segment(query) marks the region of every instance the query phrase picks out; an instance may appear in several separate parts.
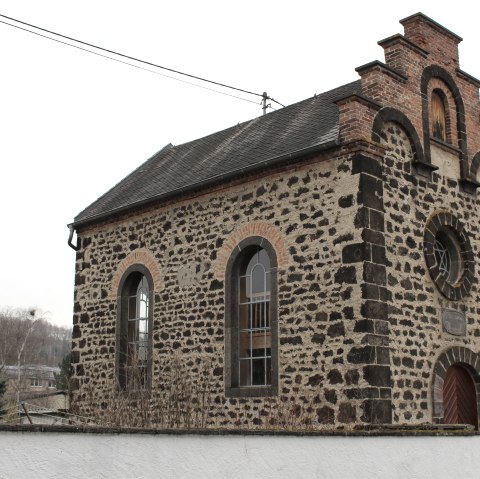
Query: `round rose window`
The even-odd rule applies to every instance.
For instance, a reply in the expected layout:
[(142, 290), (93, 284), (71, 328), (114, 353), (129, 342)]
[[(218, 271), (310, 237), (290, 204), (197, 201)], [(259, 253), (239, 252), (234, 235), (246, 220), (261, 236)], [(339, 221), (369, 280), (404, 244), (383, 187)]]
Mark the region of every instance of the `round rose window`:
[(470, 291), (474, 275), (474, 266), (473, 255), (468, 237), (462, 223), (452, 215), (447, 213), (441, 213), (431, 218), (425, 231), (424, 240), (424, 248), (425, 256), (430, 275), (441, 293), (449, 299), (458, 300), (466, 296)]

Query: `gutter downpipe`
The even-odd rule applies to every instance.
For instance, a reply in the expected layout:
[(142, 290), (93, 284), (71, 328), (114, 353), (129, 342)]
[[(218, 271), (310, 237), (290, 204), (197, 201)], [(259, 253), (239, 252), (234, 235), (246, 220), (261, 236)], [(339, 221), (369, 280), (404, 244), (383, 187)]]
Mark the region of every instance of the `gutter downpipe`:
[(80, 249), (78, 245), (74, 245), (72, 241), (75, 229), (73, 224), (68, 224), (69, 232), (68, 244), (73, 250), (77, 251)]

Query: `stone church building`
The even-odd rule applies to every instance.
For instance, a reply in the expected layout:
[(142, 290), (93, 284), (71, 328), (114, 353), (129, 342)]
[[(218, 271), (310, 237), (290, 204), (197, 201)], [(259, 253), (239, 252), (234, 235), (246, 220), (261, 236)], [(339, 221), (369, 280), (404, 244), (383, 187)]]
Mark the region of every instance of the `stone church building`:
[[(108, 410), (112, 393), (132, 400), (142, 391), (152, 414), (162, 408), (166, 397), (206, 411), (204, 427), (268, 427), (282, 415), (305, 416), (305, 426), (338, 428), (377, 424), (478, 424), (480, 384), (480, 293), (478, 281), (480, 242), (480, 122), (479, 81), (459, 68), (458, 46), (462, 38), (420, 13), (401, 20), (405, 32), (379, 41), (385, 52), (385, 62), (375, 61), (356, 68), (359, 80), (186, 144), (165, 147), (73, 219), (70, 233), (77, 233), (76, 260), (73, 348), (74, 403), (88, 416)], [(172, 397), (172, 388), (183, 383), (183, 393)]]

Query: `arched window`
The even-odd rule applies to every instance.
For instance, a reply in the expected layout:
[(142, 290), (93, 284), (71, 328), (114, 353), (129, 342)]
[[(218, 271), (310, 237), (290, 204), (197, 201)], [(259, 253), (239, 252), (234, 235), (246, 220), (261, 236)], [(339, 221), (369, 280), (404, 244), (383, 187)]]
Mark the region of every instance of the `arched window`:
[(264, 249), (259, 248), (252, 253), (245, 255), (241, 270), (238, 284), (239, 304), (239, 386), (269, 386), (271, 382), (271, 329), (270, 306), (270, 263), (268, 255)]
[(436, 138), (445, 142), (447, 141), (447, 114), (445, 106), (444, 97), (443, 99), (444, 94), (439, 90), (434, 90), (431, 95), (430, 108), (431, 134), (434, 138)]
[(276, 257), (272, 246), (262, 238), (250, 238), (243, 241), (228, 262), (226, 278), (226, 359), (226, 393), (230, 396), (268, 396), (277, 394), (278, 378), (277, 343), (278, 339), (277, 322), (277, 286)]
[(151, 277), (145, 268), (136, 266), (139, 270), (130, 271), (133, 267), (126, 271), (123, 279), (120, 283), (119, 312), (117, 360), (118, 379), (120, 388), (134, 390), (148, 388), (150, 381), (152, 316), (151, 307), (152, 298)]

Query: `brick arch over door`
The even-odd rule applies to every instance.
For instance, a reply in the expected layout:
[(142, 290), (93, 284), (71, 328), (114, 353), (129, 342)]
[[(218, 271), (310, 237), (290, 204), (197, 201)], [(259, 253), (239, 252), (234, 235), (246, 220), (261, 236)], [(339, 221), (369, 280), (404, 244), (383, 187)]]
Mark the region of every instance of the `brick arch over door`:
[(160, 291), (163, 286), (161, 271), (153, 254), (149, 250), (142, 248), (132, 252), (123, 259), (118, 266), (113, 276), (110, 292), (110, 298), (117, 298), (120, 283), (126, 271), (133, 265), (143, 265), (150, 272), (153, 282), (152, 291)]
[(461, 178), (468, 178), (468, 161), (465, 110), (464, 103), (460, 91), (451, 75), (444, 69), (437, 65), (431, 65), (423, 70), (421, 81), (422, 109), (422, 115), (425, 161), (431, 164), (430, 141), (430, 128), (429, 107), (430, 99), (428, 95), (428, 87), (430, 82), (433, 78), (437, 78), (443, 81), (450, 90), (454, 99), (456, 108), (457, 130), (458, 141), (461, 152), (460, 167)]
[(469, 372), (475, 385), (476, 393), (477, 416), (480, 411), (480, 356), (469, 349), (461, 346), (455, 346), (441, 353), (436, 362), (433, 370), (432, 391), (432, 422), (439, 424), (444, 423), (443, 394), (443, 388), (448, 369), (452, 366), (458, 366), (462, 367)]
[(383, 107), (377, 114), (374, 120), (372, 130), (372, 141), (381, 142), (381, 135), (387, 123), (392, 122), (398, 124), (405, 132), (410, 141), (413, 154), (413, 163), (424, 163), (424, 155), (422, 146), (417, 132), (408, 117), (402, 112), (394, 108), (388, 107)]

